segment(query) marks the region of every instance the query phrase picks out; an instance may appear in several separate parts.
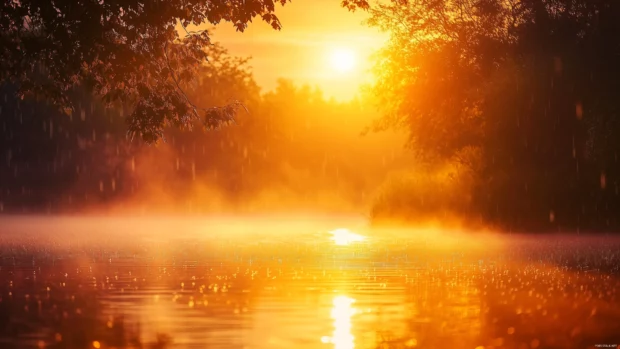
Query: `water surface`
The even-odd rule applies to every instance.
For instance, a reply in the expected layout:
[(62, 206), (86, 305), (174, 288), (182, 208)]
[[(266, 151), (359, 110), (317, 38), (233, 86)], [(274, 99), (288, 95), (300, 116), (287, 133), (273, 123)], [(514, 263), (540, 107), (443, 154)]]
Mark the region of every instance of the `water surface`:
[[(51, 347), (138, 347), (137, 342), (174, 348), (473, 348), (583, 348), (620, 344), (620, 309), (618, 305), (620, 241), (611, 237), (543, 237), (502, 236), (420, 229), (374, 230), (366, 227), (362, 219), (354, 217), (302, 217), (282, 219), (267, 217), (203, 219), (85, 218), (39, 218), (27, 220), (20, 218), (5, 219), (0, 227), (1, 284), (0, 321), (2, 348)], [(329, 232), (342, 227), (362, 238), (341, 239)]]

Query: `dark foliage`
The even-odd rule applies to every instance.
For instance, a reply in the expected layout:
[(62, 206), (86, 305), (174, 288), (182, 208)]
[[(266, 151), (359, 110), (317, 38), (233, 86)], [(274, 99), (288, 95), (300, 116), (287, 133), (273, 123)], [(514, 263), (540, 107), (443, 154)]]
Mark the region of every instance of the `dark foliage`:
[[(618, 61), (620, 46), (620, 5), (616, 1), (538, 0), (483, 0), (395, 1), (371, 8), (371, 24), (390, 31), (392, 39), (384, 49), (377, 63), (378, 82), (373, 88), (385, 108), (385, 117), (377, 123), (377, 129), (392, 127), (409, 129), (410, 145), (422, 161), (431, 164), (454, 162), (465, 165), (476, 178), (472, 190), (472, 209), (487, 221), (515, 229), (540, 230), (574, 229), (611, 230), (619, 227), (620, 199), (618, 192), (620, 165), (617, 160), (620, 132), (618, 120), (620, 68)], [(477, 148), (480, 156), (466, 158), (463, 151)]]
[(0, 81), (14, 83), (16, 95), (22, 98), (32, 96), (44, 98), (68, 113), (75, 112), (76, 106), (70, 95), (76, 86), (86, 87), (108, 103), (128, 103), (131, 113), (127, 115), (128, 133), (130, 137), (139, 136), (148, 143), (157, 142), (163, 135), (163, 128), (169, 125), (191, 127), (194, 120), (202, 120), (206, 127), (211, 128), (230, 121), (240, 105), (237, 101), (218, 107), (200, 108), (191, 101), (183, 90), (194, 81), (197, 72), (209, 57), (206, 48), (211, 45), (207, 30), (191, 31), (185, 29), (190, 25), (217, 24), (223, 21), (230, 22), (241, 32), (256, 16), (267, 22), (276, 30), (282, 26), (274, 13), (276, 4), (285, 4), (287, 0), (239, 0), (221, 1), (201, 0), (179, 1), (148, 0), (96, 1), (60, 1), (10, 0), (0, 3)]

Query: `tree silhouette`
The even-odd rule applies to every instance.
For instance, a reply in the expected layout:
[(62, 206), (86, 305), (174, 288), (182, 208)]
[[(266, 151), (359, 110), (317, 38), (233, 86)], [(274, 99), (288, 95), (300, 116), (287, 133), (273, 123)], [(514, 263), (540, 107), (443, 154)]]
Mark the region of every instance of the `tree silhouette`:
[[(370, 24), (391, 32), (391, 39), (380, 55), (376, 67), (378, 78), (373, 91), (380, 99), (386, 115), (377, 123), (376, 128), (406, 128), (410, 135), (410, 146), (420, 160), (429, 163), (456, 162), (464, 164), (475, 174), (476, 180), (472, 192), (472, 206), (488, 221), (519, 229), (583, 228), (606, 230), (617, 224), (615, 212), (620, 208), (615, 186), (620, 173), (617, 158), (619, 129), (617, 119), (620, 70), (617, 63), (620, 46), (620, 5), (613, 1), (541, 0), (425, 0), (395, 1), (370, 7)], [(481, 156), (465, 157), (462, 152), (475, 148)]]
[(145, 142), (153, 143), (162, 138), (164, 126), (192, 127), (194, 120), (200, 119), (206, 127), (213, 128), (230, 121), (241, 104), (234, 101), (221, 106), (197, 107), (184, 91), (193, 82), (203, 62), (209, 58), (205, 48), (211, 44), (208, 31), (187, 31), (188, 25), (217, 24), (223, 21), (230, 22), (241, 32), (253, 18), (259, 17), (276, 29), (281, 29), (280, 21), (274, 14), (276, 3), (285, 4), (287, 0), (177, 0), (169, 1), (155, 0), (83, 1), (61, 0), (56, 1), (16, 0), (1, 2), (0, 11), (0, 81), (13, 83), (17, 87), (15, 92), (20, 98), (30, 95), (47, 99), (68, 113), (75, 112), (70, 93), (76, 85), (86, 87), (109, 103), (119, 101), (132, 104), (132, 113), (127, 116), (128, 134), (132, 137), (139, 134)]

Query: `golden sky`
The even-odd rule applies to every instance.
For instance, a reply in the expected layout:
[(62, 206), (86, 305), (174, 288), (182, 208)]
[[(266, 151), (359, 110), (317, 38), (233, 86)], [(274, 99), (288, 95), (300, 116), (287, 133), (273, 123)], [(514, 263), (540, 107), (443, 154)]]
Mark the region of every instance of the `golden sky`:
[[(387, 36), (361, 23), (369, 16), (362, 11), (350, 12), (340, 7), (340, 0), (294, 0), (285, 6), (276, 8), (276, 13), (280, 19), (283, 27), (281, 31), (277, 31), (258, 19), (243, 33), (236, 32), (231, 23), (220, 24), (214, 33), (213, 39), (223, 44), (234, 55), (252, 58), (251, 63), (256, 81), (262, 88), (263, 92), (273, 89), (279, 77), (290, 79), (300, 84), (307, 84), (320, 87), (327, 98), (333, 97), (340, 101), (352, 98), (358, 91), (359, 85), (370, 78), (368, 57), (377, 49), (381, 47)], [(336, 71), (331, 62), (335, 50), (353, 53), (356, 63), (354, 68), (346, 72)]]

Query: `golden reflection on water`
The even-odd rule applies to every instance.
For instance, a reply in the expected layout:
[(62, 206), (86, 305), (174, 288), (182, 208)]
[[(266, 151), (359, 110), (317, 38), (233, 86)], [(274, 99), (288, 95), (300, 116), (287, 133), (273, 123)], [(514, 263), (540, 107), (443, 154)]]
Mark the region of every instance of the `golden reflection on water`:
[(331, 317), (334, 321), (334, 331), (332, 337), (328, 337), (326, 336), (322, 338), (322, 343), (333, 343), (335, 349), (353, 349), (355, 346), (354, 341), (354, 337), (352, 333), (352, 326), (351, 319), (354, 314), (355, 316), (356, 310), (351, 305), (356, 301), (349, 297), (342, 295), (333, 298), (333, 307), (331, 311)]
[[(616, 275), (592, 269), (603, 266), (617, 274), (619, 240), (581, 240), (575, 243), (537, 237), (531, 241), (507, 237), (494, 246), (488, 236), (464, 237), (438, 233), (434, 238), (418, 231), (388, 232), (359, 228), (368, 238), (346, 229), (333, 230), (330, 237), (323, 233), (335, 226), (357, 226), (347, 221), (300, 229), (300, 236), (282, 231), (259, 233), (181, 235), (168, 233), (155, 238), (149, 233), (142, 237), (128, 234), (126, 228), (111, 229), (104, 241), (62, 245), (58, 233), (37, 235), (35, 240), (22, 233), (0, 242), (0, 282), (2, 299), (11, 301), (10, 316), (25, 323), (32, 318), (32, 308), (52, 320), (63, 314), (70, 317), (71, 327), (63, 322), (37, 339), (46, 344), (73, 338), (73, 333), (89, 334), (86, 346), (110, 348), (123, 329), (154, 347), (161, 334), (170, 335), (174, 348), (320, 349), (487, 348), (544, 348), (571, 349), (591, 348), (598, 343), (620, 343), (620, 308), (617, 301), (620, 282)], [(94, 332), (83, 314), (103, 321), (100, 332)], [(97, 296), (97, 307), (86, 307)], [(0, 333), (0, 349), (7, 344)], [(71, 236), (82, 232), (81, 226)]]

